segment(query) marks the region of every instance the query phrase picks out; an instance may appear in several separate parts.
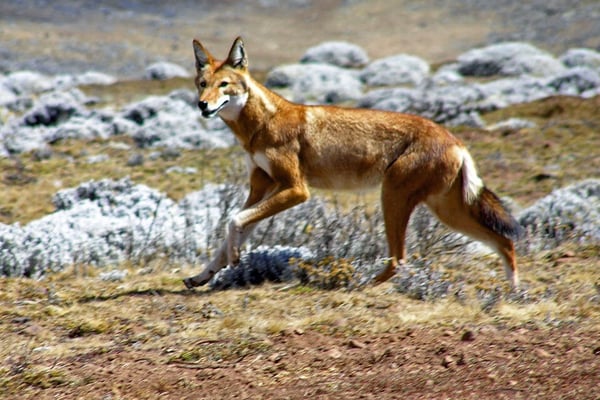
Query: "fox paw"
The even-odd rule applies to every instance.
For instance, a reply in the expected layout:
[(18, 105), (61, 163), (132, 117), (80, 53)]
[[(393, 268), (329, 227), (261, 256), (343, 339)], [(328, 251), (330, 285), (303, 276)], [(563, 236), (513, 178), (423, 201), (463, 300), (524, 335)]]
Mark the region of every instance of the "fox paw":
[(233, 266), (237, 266), (240, 261), (240, 248), (242, 236), (242, 230), (234, 220), (230, 225), (229, 229), (229, 233), (227, 247), (227, 257), (228, 265)]
[(228, 250), (228, 255), (227, 253), (228, 261), (228, 265), (233, 266), (237, 266), (240, 262), (240, 252), (239, 248), (235, 246), (231, 246)]
[(207, 279), (197, 280), (193, 278), (195, 277), (189, 277), (182, 280), (187, 289), (192, 289), (199, 286), (205, 285), (211, 279)]

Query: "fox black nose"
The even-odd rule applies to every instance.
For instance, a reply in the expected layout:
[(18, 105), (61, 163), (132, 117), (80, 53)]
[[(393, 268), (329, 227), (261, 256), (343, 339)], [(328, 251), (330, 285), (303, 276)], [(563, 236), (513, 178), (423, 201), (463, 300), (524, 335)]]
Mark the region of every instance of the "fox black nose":
[(202, 111), (206, 110), (206, 109), (208, 105), (209, 104), (205, 101), (198, 101), (197, 106), (198, 104), (199, 109)]

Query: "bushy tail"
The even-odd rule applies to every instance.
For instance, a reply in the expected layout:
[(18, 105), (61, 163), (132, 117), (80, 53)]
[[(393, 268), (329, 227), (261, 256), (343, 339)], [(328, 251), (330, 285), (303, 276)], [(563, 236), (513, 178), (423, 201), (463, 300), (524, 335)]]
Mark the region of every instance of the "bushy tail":
[(463, 199), (470, 208), (472, 214), (481, 224), (502, 236), (516, 240), (520, 238), (523, 234), (523, 229), (511, 214), (501, 200), (492, 191), (485, 187), (478, 175), (473, 161), (466, 149), (462, 149), (463, 153), (462, 178), (462, 183)]
[(471, 211), (479, 222), (499, 235), (516, 240), (522, 237), (524, 232), (522, 227), (511, 214), (501, 200), (490, 190), (485, 187), (483, 187), (479, 194), (478, 198), (471, 204)]

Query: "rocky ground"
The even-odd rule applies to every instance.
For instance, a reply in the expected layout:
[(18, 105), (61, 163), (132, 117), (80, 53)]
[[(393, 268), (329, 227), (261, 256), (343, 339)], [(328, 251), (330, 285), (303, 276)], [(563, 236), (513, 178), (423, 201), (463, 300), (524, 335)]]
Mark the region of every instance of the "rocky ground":
[[(599, 397), (600, 252), (599, 114), (600, 104), (600, 5), (596, 1), (532, 1), (358, 1), (90, 2), (3, 1), (0, 6), (0, 253), (0, 393), (7, 398), (194, 398), (560, 398), (595, 399)], [(180, 279), (198, 269), (222, 239), (224, 221), (243, 199), (243, 158), (223, 124), (198, 118), (191, 80), (191, 37), (201, 38), (218, 56), (224, 54), (237, 34), (244, 34), (253, 70), (269, 86), (294, 101), (366, 107), (421, 114), (448, 126), (468, 144), (487, 184), (504, 197), (528, 233), (518, 246), (524, 288), (510, 294), (495, 259), (484, 249), (444, 230), (424, 209), (414, 214), (408, 240), (410, 262), (392, 282), (379, 287), (366, 285), (385, 253), (380, 211), (373, 207), (378, 195), (348, 196), (319, 193), (308, 203), (260, 226), (239, 269), (223, 271), (206, 290), (184, 291)]]

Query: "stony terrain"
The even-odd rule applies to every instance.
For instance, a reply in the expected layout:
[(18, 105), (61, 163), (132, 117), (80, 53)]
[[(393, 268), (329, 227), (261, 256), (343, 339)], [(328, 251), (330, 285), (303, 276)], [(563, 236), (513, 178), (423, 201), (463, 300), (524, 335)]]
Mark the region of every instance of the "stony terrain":
[[(493, 2), (466, 0), (454, 2), (329, 1), (169, 2), (79, 2), (1, 2), (0, 9), (0, 164), (0, 392), (4, 398), (124, 399), (143, 398), (496, 398), (598, 399), (600, 360), (600, 157), (600, 51), (599, 4), (593, 1)], [(226, 269), (205, 289), (185, 291), (180, 279), (196, 271), (222, 241), (225, 221), (241, 203), (245, 192), (242, 154), (222, 122), (200, 119), (191, 82), (189, 39), (199, 37), (220, 56), (236, 34), (244, 34), (255, 76), (292, 101), (356, 106), (420, 114), (446, 125), (468, 145), (487, 184), (503, 197), (527, 232), (517, 245), (524, 286), (510, 293), (496, 258), (486, 249), (444, 229), (423, 207), (412, 217), (408, 240), (409, 262), (391, 282), (375, 287), (368, 281), (384, 265), (386, 249), (377, 194), (349, 195), (316, 191), (309, 202), (261, 224), (250, 241), (239, 269)]]

